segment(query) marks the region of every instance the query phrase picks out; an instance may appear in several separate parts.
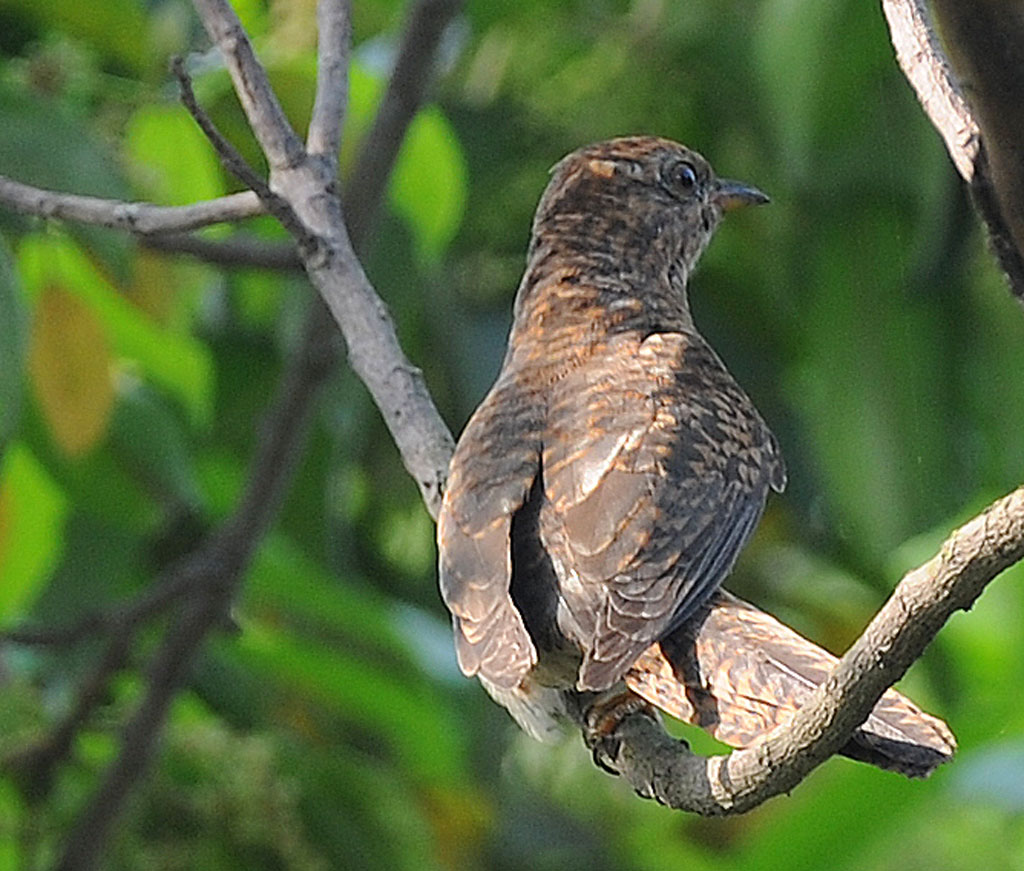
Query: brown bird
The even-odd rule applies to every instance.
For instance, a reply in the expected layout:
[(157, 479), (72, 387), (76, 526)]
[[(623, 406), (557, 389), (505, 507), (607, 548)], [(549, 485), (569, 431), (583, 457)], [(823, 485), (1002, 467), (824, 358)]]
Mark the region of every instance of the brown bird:
[[(440, 587), (453, 619), (458, 664), (465, 674), (474, 675), (525, 729), (539, 738), (552, 731), (569, 694), (595, 692), (607, 699), (630, 689), (669, 712), (708, 726), (707, 702), (689, 703), (702, 674), (719, 673), (727, 658), (753, 656), (753, 649), (715, 643), (728, 636), (742, 644), (750, 626), (713, 597), (761, 516), (769, 490), (782, 491), (786, 477), (777, 442), (754, 406), (694, 326), (687, 299), (687, 281), (725, 211), (769, 200), (754, 187), (718, 178), (701, 155), (666, 139), (631, 136), (578, 149), (559, 163), (537, 209), (525, 273), (517, 293), (507, 351), (498, 379), (467, 425), (454, 454), (438, 526)], [(782, 721), (802, 697), (792, 684), (787, 703), (766, 701)], [(740, 723), (717, 731), (756, 741)], [(763, 683), (765, 669), (749, 683)]]

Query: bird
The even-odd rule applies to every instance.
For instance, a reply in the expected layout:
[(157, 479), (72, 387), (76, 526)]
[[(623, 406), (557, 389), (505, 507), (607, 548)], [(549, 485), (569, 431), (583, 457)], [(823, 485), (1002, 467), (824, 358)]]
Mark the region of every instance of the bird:
[[(437, 526), (439, 586), (451, 615), (458, 663), (535, 738), (552, 737), (571, 705), (583, 699), (609, 708), (638, 701), (708, 727), (708, 700), (719, 694), (729, 718), (740, 716), (735, 700), (745, 663), (750, 685), (766, 685), (776, 697), (761, 707), (772, 712), (757, 729), (747, 723), (715, 727), (723, 740), (754, 741), (789, 716), (807, 689), (776, 660), (764, 666), (764, 627), (804, 654), (815, 645), (778, 623), (760, 623), (719, 589), (762, 516), (769, 492), (783, 492), (787, 477), (778, 441), (752, 402), (693, 323), (687, 292), (689, 280), (724, 214), (738, 208), (768, 203), (768, 196), (751, 185), (718, 177), (701, 155), (671, 139), (632, 135), (585, 146), (557, 162), (534, 215), (525, 271), (516, 293), (507, 348), (497, 379), (466, 425), (451, 460)], [(691, 701), (722, 668), (733, 676), (732, 697), (724, 684)]]

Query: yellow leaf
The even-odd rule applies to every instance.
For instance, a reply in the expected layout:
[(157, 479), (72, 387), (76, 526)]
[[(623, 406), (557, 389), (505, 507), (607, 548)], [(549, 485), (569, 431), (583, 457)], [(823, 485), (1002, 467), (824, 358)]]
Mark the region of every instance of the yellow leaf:
[(29, 374), (38, 402), (55, 441), (69, 457), (81, 456), (94, 447), (106, 432), (114, 402), (114, 391), (110, 373), (111, 355), (103, 325), (89, 307), (75, 296), (59, 287), (50, 285), (44, 289), (37, 303), (29, 348)]

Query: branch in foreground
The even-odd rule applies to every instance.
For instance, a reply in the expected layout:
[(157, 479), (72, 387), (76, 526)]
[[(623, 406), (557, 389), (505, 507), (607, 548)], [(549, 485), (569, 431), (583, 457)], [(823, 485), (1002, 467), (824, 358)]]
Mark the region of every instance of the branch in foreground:
[(206, 29), (224, 56), (249, 121), (271, 164), (271, 189), (291, 206), (303, 226), (318, 239), (317, 249), (300, 251), (309, 278), (328, 305), (345, 338), (350, 365), (369, 390), (396, 443), (407, 469), (419, 487), (429, 510), (436, 515), (453, 443), (449, 432), (432, 401), (420, 371), (409, 362), (401, 348), (389, 313), (367, 278), (348, 237), (334, 177), (325, 171), (323, 161), (291, 150), (288, 144), (294, 135), (274, 97), (262, 69), (233, 10), (222, 0), (195, 0)]
[(926, 114), (940, 134), (959, 174), (968, 183), (978, 212), (986, 226), (995, 253), (1016, 297), (1024, 300), (1024, 172), (1019, 153), (1019, 132), (1024, 121), (1020, 98), (1024, 80), (1018, 65), (1004, 59), (1024, 52), (1024, 23), (1014, 22), (1012, 10), (1002, 8), (996, 17), (986, 3), (937, 2), (934, 6), (960, 55), (960, 63), (971, 83), (970, 107), (935, 32), (926, 0), (883, 0), (882, 5), (899, 65), (919, 98)]
[(647, 715), (628, 715), (601, 748), (602, 755), (640, 794), (672, 807), (708, 815), (741, 814), (798, 784), (815, 767), (841, 748), (888, 688), (901, 677), (955, 610), (968, 609), (992, 578), (1024, 557), (1024, 486), (1000, 500), (951, 535), (934, 559), (907, 574), (883, 607), (831, 673), (789, 723), (750, 748), (705, 759), (691, 754), (684, 744), (672, 739)]
[(135, 234), (180, 233), (219, 223), (236, 221), (265, 214), (266, 210), (251, 190), (185, 206), (158, 206), (141, 202), (130, 202), (55, 192), (30, 186), (0, 175), (0, 204), (22, 214), (49, 219), (67, 220), (131, 232)]
[[(146, 771), (172, 700), (187, 680), (191, 664), (207, 636), (221, 618), (252, 553), (273, 518), (291, 476), (293, 462), (305, 440), (305, 430), (320, 383), (325, 379), (335, 358), (330, 322), (318, 300), (307, 322), (306, 333), (281, 382), (251, 467), (247, 488), (233, 516), (204, 548), (186, 560), (188, 565), (198, 565), (205, 573), (205, 581), (196, 587), (160, 647), (149, 671), (145, 697), (126, 727), (117, 759), (109, 768), (98, 791), (78, 821), (68, 841), (59, 867), (64, 870), (94, 868), (108, 835), (130, 791)], [(356, 167), (357, 176), (367, 180), (360, 205), (372, 214), (382, 193), (391, 164), (376, 162), (372, 168), (365, 167), (365, 148)], [(374, 125), (385, 139), (400, 140), (417, 107), (411, 105), (408, 112), (379, 115)], [(416, 79), (424, 80), (436, 49), (436, 39), (429, 47), (417, 46), (420, 66)], [(451, 439), (442, 422), (442, 450), (451, 451)], [(321, 193), (328, 200), (336, 191), (331, 177)], [(420, 2), (411, 16), (416, 19), (430, 2)], [(396, 69), (410, 69), (400, 58)], [(439, 22), (436, 37), (446, 23)]]
[(268, 211), (293, 235), (299, 245), (314, 250), (318, 241), (305, 227), (295, 214), (289, 203), (273, 192), (268, 183), (264, 181), (220, 131), (199, 104), (195, 96), (190, 78), (180, 57), (175, 57), (171, 63), (171, 70), (178, 82), (181, 101), (213, 147), (224, 167), (254, 192)]

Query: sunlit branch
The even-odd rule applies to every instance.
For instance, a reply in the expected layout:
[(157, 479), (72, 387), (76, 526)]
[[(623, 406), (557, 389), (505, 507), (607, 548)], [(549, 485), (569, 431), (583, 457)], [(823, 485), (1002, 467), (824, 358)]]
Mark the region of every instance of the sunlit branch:
[(709, 815), (742, 813), (796, 786), (811, 770), (840, 749), (854, 729), (862, 723), (885, 690), (898, 680), (955, 611), (969, 608), (989, 582), (1024, 556), (1024, 490), (1022, 486), (952, 533), (932, 560), (907, 574), (881, 610), (789, 724), (774, 730), (762, 742), (727, 755), (705, 758), (695, 756), (645, 715), (631, 714), (610, 737), (592, 740), (606, 742), (602, 755), (640, 794), (672, 807)]
[(1017, 56), (1024, 50), (1024, 24), (1010, 7), (983, 3), (943, 0), (932, 5), (940, 18), (949, 44), (956, 47), (960, 75), (972, 83), (968, 100), (939, 38), (926, 0), (883, 0), (882, 4), (899, 65), (915, 91), (928, 118), (940, 134), (958, 172), (968, 184), (977, 210), (987, 229), (992, 247), (1017, 299), (1024, 300), (1024, 168), (1020, 156), (1020, 130), (1024, 128), (1024, 110), (1020, 109), (1024, 80), (1020, 64), (1006, 63), (1003, 58)]

